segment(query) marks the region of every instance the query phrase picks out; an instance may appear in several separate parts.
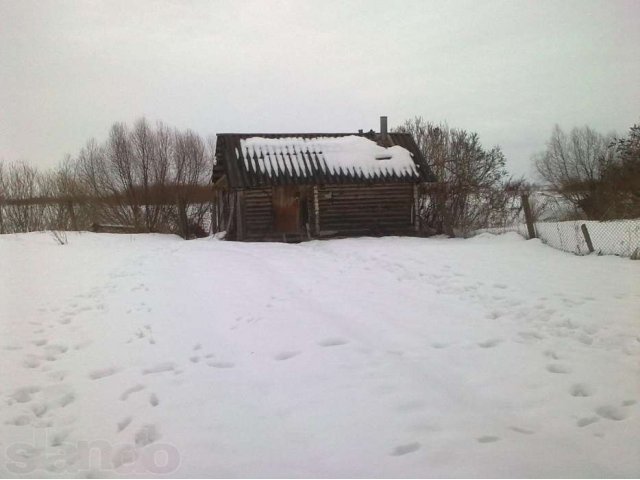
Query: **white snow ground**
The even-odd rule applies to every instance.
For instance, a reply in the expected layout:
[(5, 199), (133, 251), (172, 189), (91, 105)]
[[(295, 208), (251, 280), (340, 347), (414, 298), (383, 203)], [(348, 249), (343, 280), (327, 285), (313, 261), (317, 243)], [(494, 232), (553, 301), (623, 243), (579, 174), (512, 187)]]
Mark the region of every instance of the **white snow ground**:
[(300, 477), (611, 476), (640, 476), (640, 262), (612, 257), (577, 257), (510, 234), (462, 240), (397, 238), (336, 240), (295, 245), (233, 243), (206, 239), (187, 242), (171, 236), (89, 234), (69, 235), (69, 245), (57, 245), (49, 234), (0, 235), (0, 475), (65, 477), (128, 476)]

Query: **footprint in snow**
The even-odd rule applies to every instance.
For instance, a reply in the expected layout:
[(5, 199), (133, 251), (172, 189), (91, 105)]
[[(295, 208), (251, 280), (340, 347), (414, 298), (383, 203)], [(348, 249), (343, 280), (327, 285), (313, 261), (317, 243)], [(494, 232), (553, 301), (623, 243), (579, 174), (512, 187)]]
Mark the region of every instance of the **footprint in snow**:
[(622, 408), (610, 405), (606, 405), (600, 407), (596, 409), (596, 413), (601, 417), (609, 420), (620, 421), (626, 419), (628, 415)]
[(400, 445), (395, 447), (390, 454), (392, 456), (402, 456), (416, 451), (420, 449), (421, 445), (419, 442), (412, 442), (412, 443)]
[(93, 342), (89, 340), (87, 340), (74, 345), (74, 349), (76, 350), (80, 350), (85, 348)]
[(69, 348), (65, 345), (47, 345), (44, 347), (44, 351), (48, 354), (46, 355), (60, 355), (64, 353), (66, 353)]
[[(400, 350), (387, 350), (386, 352), (390, 355), (398, 356), (402, 356), (406, 353), (404, 351)], [(358, 349), (358, 351), (360, 351), (363, 353), (370, 354), (371, 352), (371, 350), (367, 349)]]
[(535, 341), (537, 340), (541, 340), (545, 338), (543, 335), (537, 332), (528, 331), (524, 331), (522, 332), (518, 332), (518, 334), (522, 339), (527, 340)]
[(47, 374), (48, 378), (55, 381), (60, 382), (64, 380), (66, 376), (67, 372), (63, 371), (54, 371)]
[(2, 348), (7, 351), (13, 351), (20, 350), (24, 347), (16, 345), (4, 345)]
[(119, 371), (120, 370), (115, 367), (109, 367), (101, 369), (95, 370), (94, 370), (89, 373), (89, 378), (93, 380), (96, 380), (104, 378), (113, 375)]
[(24, 464), (24, 460), (30, 459), (35, 457), (42, 453), (42, 449), (26, 444), (22, 444), (20, 450), (17, 452), (20, 458), (19, 462)]
[(53, 402), (56, 406), (64, 408), (65, 407), (75, 401), (75, 394), (74, 394), (70, 392), (61, 396)]
[(302, 352), (298, 351), (284, 351), (274, 356), (274, 360), (281, 361), (287, 360), (296, 356), (300, 354)]
[(560, 364), (548, 364), (546, 368), (548, 372), (559, 374), (564, 374), (571, 373), (571, 369), (568, 366)]
[(31, 420), (29, 416), (25, 415), (21, 415), (5, 422), (7, 425), (20, 426), (26, 426), (30, 424)]
[(134, 393), (138, 392), (144, 389), (145, 388), (142, 384), (138, 384), (132, 387), (131, 387), (123, 392), (120, 396), (120, 400), (122, 401), (126, 401), (131, 394)]
[(26, 403), (32, 400), (32, 395), (40, 391), (42, 389), (37, 386), (27, 386), (18, 389), (9, 397), (17, 403)]
[(546, 350), (544, 353), (545, 356), (553, 359), (554, 360), (559, 360), (560, 358), (560, 356), (555, 352), (551, 350)]
[(579, 383), (571, 386), (569, 390), (570, 395), (574, 397), (588, 397), (594, 394), (594, 389), (588, 385), (583, 383)]
[(121, 432), (128, 427), (132, 420), (132, 416), (129, 416), (124, 418), (119, 422), (117, 424), (117, 433)]
[(40, 360), (37, 356), (33, 355), (28, 355), (24, 360), (22, 365), (26, 368), (30, 368), (30, 369), (39, 367), (41, 365), (41, 361)]
[(579, 335), (576, 339), (576, 340), (585, 345), (591, 345), (594, 343), (594, 339), (588, 335), (583, 333)]
[(348, 343), (348, 341), (337, 337), (332, 337), (334, 338), (327, 338), (318, 342), (318, 345), (324, 347), (330, 347), (344, 345)]
[(207, 365), (211, 367), (222, 369), (227, 369), (235, 367), (235, 364), (231, 362), (208, 362)]
[(526, 435), (531, 435), (535, 433), (535, 431), (527, 429), (520, 427), (515, 426), (511, 426), (510, 429), (513, 431)]
[(485, 349), (490, 348), (492, 348), (502, 343), (502, 340), (498, 338), (492, 338), (494, 339), (489, 339), (478, 343), (478, 346)]
[(145, 369), (143, 369), (142, 374), (144, 375), (160, 373), (175, 370), (175, 364), (171, 362), (163, 362), (165, 363), (158, 364), (152, 367)]
[(149, 398), (149, 402), (152, 407), (156, 407), (159, 403), (159, 400), (156, 394), (154, 393), (152, 393)]
[(34, 415), (39, 418), (41, 418), (48, 410), (48, 406), (42, 403), (36, 403), (31, 406), (31, 410)]
[(54, 433), (50, 441), (50, 446), (55, 447), (62, 445), (64, 441), (68, 436), (70, 434), (70, 430), (65, 430)]
[(148, 445), (156, 441), (161, 437), (156, 426), (152, 424), (148, 424), (142, 426), (136, 433), (134, 437), (134, 441), (136, 446), (141, 447)]
[(587, 417), (581, 418), (575, 423), (578, 427), (582, 428), (597, 422), (600, 421), (598, 417), (593, 416), (591, 417)]
[(132, 463), (137, 460), (138, 454), (133, 445), (125, 445), (117, 450), (114, 454), (112, 458), (112, 463), (114, 468), (118, 468), (123, 465)]
[(488, 435), (484, 436), (482, 436), (476, 439), (480, 443), (491, 443), (496, 442), (500, 440), (500, 437)]

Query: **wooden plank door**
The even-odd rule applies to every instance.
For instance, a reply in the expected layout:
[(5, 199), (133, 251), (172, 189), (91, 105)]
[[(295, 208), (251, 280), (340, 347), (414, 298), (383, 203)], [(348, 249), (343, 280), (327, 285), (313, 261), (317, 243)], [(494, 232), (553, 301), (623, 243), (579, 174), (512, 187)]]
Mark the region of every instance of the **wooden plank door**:
[(273, 187), (273, 194), (272, 201), (274, 213), (274, 227), (276, 232), (281, 233), (300, 233), (300, 195), (297, 187), (293, 186), (282, 186), (280, 187)]

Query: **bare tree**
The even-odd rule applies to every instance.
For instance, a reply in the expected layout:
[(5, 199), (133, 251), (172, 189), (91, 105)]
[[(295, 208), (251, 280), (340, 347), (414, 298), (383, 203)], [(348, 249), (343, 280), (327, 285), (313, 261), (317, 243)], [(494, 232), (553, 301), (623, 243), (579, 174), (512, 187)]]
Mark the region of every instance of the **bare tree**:
[(4, 162), (0, 160), (0, 234), (6, 233), (6, 229), (4, 219), (4, 204), (7, 194), (5, 184), (5, 173)]
[(121, 197), (122, 200), (115, 211), (121, 223), (132, 225), (141, 230), (140, 201), (139, 186), (130, 139), (126, 125), (121, 123), (117, 123), (112, 126), (105, 150), (107, 167), (109, 174), (109, 187), (114, 197)]
[(63, 230), (85, 229), (95, 223), (109, 223), (132, 226), (138, 231), (178, 233), (187, 238), (193, 235), (210, 209), (210, 196), (206, 189), (210, 179), (213, 155), (201, 137), (192, 131), (180, 132), (159, 123), (153, 129), (143, 117), (130, 130), (123, 122), (112, 125), (107, 141), (102, 144), (90, 139), (75, 158), (67, 157), (56, 169), (42, 174), (25, 163), (17, 163), (6, 166), (0, 163), (0, 232), (16, 232), (42, 229)]
[(177, 212), (177, 222), (180, 234), (187, 239), (193, 234), (193, 225), (201, 224), (209, 205), (196, 200), (199, 186), (209, 181), (212, 166), (211, 158), (201, 137), (189, 130), (183, 133), (176, 131), (173, 168), (173, 182), (175, 189)]
[(42, 178), (36, 168), (31, 166), (24, 162), (17, 162), (8, 165), (2, 176), (2, 190), (6, 199), (13, 201), (6, 202), (3, 209), (3, 227), (6, 233), (36, 231), (44, 229), (43, 215), (45, 206), (37, 201), (42, 196), (44, 187)]
[(631, 127), (627, 137), (618, 138), (609, 146), (615, 153), (614, 161), (607, 166), (603, 176), (603, 183), (607, 185), (606, 195), (607, 205), (612, 218), (640, 218), (640, 123)]
[(613, 135), (602, 135), (589, 127), (575, 128), (567, 135), (557, 124), (553, 130), (545, 151), (534, 156), (535, 167), (540, 178), (556, 190), (578, 210), (582, 212), (589, 218), (602, 218), (605, 213), (606, 206), (600, 197), (600, 187), (604, 173), (614, 160), (613, 152), (609, 147), (613, 139)]
[(431, 225), (436, 232), (444, 232), (450, 235), (465, 235), (475, 229), (491, 226), (490, 224), (502, 221), (503, 217), (512, 211), (509, 206), (513, 185), (507, 177), (505, 166), (506, 160), (499, 146), (488, 150), (483, 148), (477, 134), (458, 129), (451, 128), (445, 124), (435, 124), (425, 121), (421, 116), (405, 122), (397, 131), (406, 132), (412, 135), (440, 184), (431, 190), (423, 206), (423, 217), (426, 223)]
[(163, 125), (159, 124), (155, 132), (150, 128), (146, 119), (142, 118), (136, 122), (130, 136), (131, 141), (140, 197), (144, 212), (144, 226), (146, 231), (152, 232), (161, 230), (161, 226), (166, 216), (166, 205), (161, 201), (164, 194), (170, 166), (170, 138)]
[(157, 205), (153, 213), (151, 223), (156, 231), (170, 231), (170, 221), (172, 209), (169, 203), (171, 199), (170, 190), (170, 173), (174, 147), (174, 143), (172, 133), (170, 129), (162, 123), (158, 121), (154, 135), (155, 145), (155, 156), (152, 165), (153, 189)]

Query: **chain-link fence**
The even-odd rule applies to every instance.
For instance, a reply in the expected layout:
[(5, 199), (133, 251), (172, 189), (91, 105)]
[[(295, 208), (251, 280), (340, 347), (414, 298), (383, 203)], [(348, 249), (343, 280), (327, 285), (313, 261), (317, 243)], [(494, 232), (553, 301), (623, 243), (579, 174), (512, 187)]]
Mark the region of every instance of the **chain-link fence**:
[[(581, 219), (584, 214), (555, 191), (533, 192), (528, 197), (531, 213), (530, 218), (536, 237), (546, 244), (554, 248), (579, 255), (585, 255), (593, 253), (600, 255), (614, 255), (636, 259), (640, 259), (640, 219), (619, 219), (602, 221)], [(526, 238), (530, 238), (525, 209), (521, 208), (517, 220), (511, 224), (477, 231), (476, 233), (486, 232), (495, 233), (516, 232)], [(523, 202), (521, 196), (517, 201)]]
[(534, 225), (537, 237), (550, 246), (580, 255), (585, 255), (593, 252), (603, 255), (615, 255), (634, 258), (640, 257), (640, 219), (618, 219), (602, 221), (580, 219), (582, 213), (558, 194), (553, 192), (541, 192), (531, 196), (530, 200), (536, 221)]

